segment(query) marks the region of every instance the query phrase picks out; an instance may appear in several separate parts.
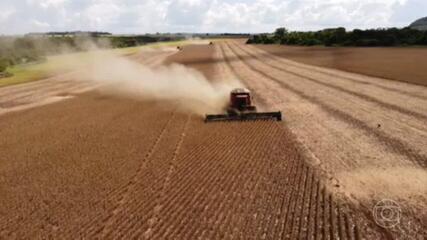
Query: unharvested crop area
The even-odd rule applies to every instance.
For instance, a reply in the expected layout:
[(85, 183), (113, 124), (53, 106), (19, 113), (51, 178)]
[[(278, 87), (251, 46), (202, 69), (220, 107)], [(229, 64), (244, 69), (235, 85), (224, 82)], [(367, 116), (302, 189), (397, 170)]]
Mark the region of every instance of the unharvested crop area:
[[(178, 99), (137, 98), (100, 90), (92, 83), (53, 78), (0, 90), (0, 238), (123, 239), (383, 239), (402, 237), (421, 239), (425, 236), (426, 204), (426, 110), (427, 93), (423, 87), (299, 64), (273, 55), (254, 47), (242, 45), (239, 41), (228, 40), (211, 45), (203, 44), (186, 46), (180, 52), (156, 51), (131, 56), (132, 60), (165, 72), (161, 65), (183, 64), (202, 73), (197, 79), (204, 77), (212, 83), (235, 86), (238, 82), (253, 91), (257, 105), (266, 110), (281, 110), (286, 118), (284, 122), (269, 121), (204, 123), (200, 113), (181, 108)], [(371, 211), (376, 202), (384, 198), (391, 198), (402, 206), (402, 219), (398, 228), (382, 228), (376, 224)], [(45, 106), (46, 99), (65, 95), (70, 98)], [(79, 78), (76, 73), (67, 78)], [(171, 76), (172, 81), (181, 77)], [(81, 85), (90, 89), (80, 90)]]

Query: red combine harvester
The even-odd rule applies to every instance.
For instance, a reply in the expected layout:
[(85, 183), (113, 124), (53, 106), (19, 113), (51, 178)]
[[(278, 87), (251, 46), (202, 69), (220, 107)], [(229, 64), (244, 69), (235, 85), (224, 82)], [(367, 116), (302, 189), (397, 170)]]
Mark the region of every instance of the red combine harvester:
[(273, 120), (282, 121), (282, 115), (280, 111), (276, 112), (257, 112), (256, 107), (252, 105), (252, 98), (249, 90), (242, 88), (238, 88), (231, 91), (230, 96), (230, 103), (227, 109), (227, 114), (206, 115), (205, 122), (223, 121), (256, 120)]

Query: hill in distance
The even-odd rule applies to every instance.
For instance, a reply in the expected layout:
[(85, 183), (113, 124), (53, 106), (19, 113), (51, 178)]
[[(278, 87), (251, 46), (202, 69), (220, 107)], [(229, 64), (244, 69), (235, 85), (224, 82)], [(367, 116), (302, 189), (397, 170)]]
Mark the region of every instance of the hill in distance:
[(426, 17), (419, 19), (414, 22), (408, 26), (411, 27), (409, 28), (425, 31), (427, 30), (427, 17)]

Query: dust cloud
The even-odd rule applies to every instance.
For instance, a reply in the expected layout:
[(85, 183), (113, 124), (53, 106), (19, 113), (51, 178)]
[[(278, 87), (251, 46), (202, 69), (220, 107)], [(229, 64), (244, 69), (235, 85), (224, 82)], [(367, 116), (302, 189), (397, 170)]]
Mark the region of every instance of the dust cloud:
[(200, 115), (208, 113), (219, 113), (223, 111), (228, 101), (228, 94), (232, 89), (241, 85), (237, 80), (226, 81), (219, 83), (213, 83), (209, 81), (199, 72), (181, 65), (176, 64), (151, 68), (127, 58), (119, 56), (104, 51), (100, 51), (92, 55), (92, 62), (86, 74), (80, 78), (102, 85), (100, 91), (111, 94), (138, 99), (147, 100), (168, 101), (177, 105), (179, 110), (188, 111)]
[(199, 38), (200, 37), (187, 36), (186, 39), (186, 41), (191, 42), (192, 45), (206, 45), (210, 43), (212, 41), (208, 40)]

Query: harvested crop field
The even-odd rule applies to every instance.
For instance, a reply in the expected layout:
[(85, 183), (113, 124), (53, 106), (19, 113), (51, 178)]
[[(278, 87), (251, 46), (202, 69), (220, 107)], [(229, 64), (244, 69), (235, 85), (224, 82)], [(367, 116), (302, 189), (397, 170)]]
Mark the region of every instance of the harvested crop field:
[(358, 47), (305, 47), (291, 46), (269, 45), (256, 45), (261, 49), (275, 55), (306, 64), (336, 69), (383, 78), (412, 83), (427, 86), (427, 73), (425, 69), (427, 66), (427, 48), (423, 47), (374, 47), (368, 48)]
[[(39, 98), (27, 98), (28, 94), (36, 96), (46, 92), (46, 96), (57, 95), (56, 90), (42, 90), (47, 87), (42, 80), (36, 85), (22, 85), (0, 90), (1, 115), (0, 124), (0, 238), (119, 239), (389, 239), (408, 236), (420, 240), (425, 236), (426, 205), (425, 192), (426, 143), (425, 88), (414, 85), (401, 86), (387, 80), (375, 82), (370, 78), (354, 77), (354, 81), (340, 80), (344, 73), (297, 64), (235, 41), (230, 40), (212, 45), (204, 44), (185, 46), (182, 51), (135, 56), (131, 59), (158, 71), (165, 71), (163, 65), (173, 67), (176, 62), (194, 70), (182, 72), (195, 79), (201, 78), (191, 71), (198, 70), (209, 82), (226, 84), (238, 80), (253, 91), (256, 103), (264, 110), (281, 110), (285, 117), (285, 122), (265, 121), (204, 123), (203, 116), (192, 108), (183, 108), (176, 99), (152, 99), (131, 97), (100, 90), (97, 85), (82, 82), (92, 88), (73, 93), (71, 98), (46, 105)], [(391, 198), (400, 204), (402, 215), (398, 227), (386, 228), (379, 226), (372, 212), (374, 205), (383, 198)], [(17, 101), (17, 96), (26, 100), (21, 109), (3, 103)], [(398, 181), (384, 181), (390, 174), (404, 179), (403, 185)], [(390, 184), (406, 187), (406, 191), (395, 191)], [(384, 187), (383, 196), (371, 190)], [(174, 90), (179, 93), (181, 85), (177, 84)], [(171, 76), (172, 80), (183, 79), (178, 76)], [(382, 185), (373, 176), (380, 177)]]

